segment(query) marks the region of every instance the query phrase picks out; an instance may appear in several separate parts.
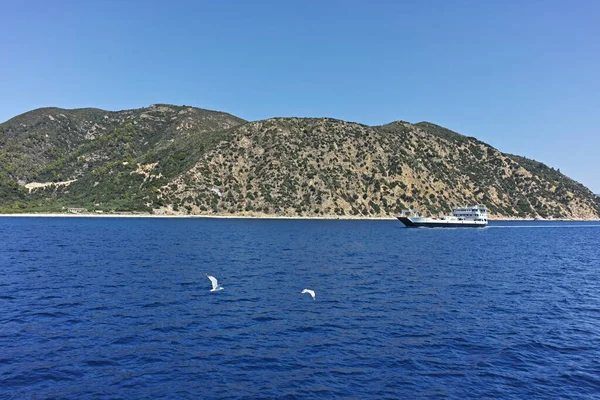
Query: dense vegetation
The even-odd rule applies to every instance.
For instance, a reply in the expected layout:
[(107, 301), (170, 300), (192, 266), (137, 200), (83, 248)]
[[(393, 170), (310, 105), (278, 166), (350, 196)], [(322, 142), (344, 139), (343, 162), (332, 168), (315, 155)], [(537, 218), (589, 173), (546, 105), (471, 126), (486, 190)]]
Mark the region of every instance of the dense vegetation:
[(413, 207), (432, 214), (447, 213), (453, 205), (480, 203), (487, 205), (495, 217), (599, 218), (600, 200), (583, 186), (539, 162), (503, 153), (477, 140), (427, 122), (412, 124), (400, 121), (376, 127), (325, 118), (279, 118), (248, 123), (232, 115), (183, 106), (155, 105), (143, 109), (112, 112), (95, 109), (65, 110), (54, 108), (39, 109), (16, 117), (0, 125), (0, 212), (61, 211), (70, 207), (81, 207), (89, 210), (197, 214), (316, 216), (392, 216), (404, 208)]

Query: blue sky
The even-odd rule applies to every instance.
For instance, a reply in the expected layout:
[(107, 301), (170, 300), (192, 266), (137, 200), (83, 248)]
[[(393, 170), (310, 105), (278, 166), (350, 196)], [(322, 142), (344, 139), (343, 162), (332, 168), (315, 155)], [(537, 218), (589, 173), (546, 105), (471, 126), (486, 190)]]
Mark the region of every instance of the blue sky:
[(600, 194), (600, 1), (463, 1), (459, 0), (399, 1), (158, 1), (4, 1), (0, 19), (0, 122), (37, 107), (52, 106), (67, 108), (96, 107), (111, 110), (143, 107), (155, 103), (183, 104), (228, 112), (251, 121), (277, 116), (324, 116), (375, 125), (401, 120), (412, 122), (429, 121), (477, 138), (505, 152), (521, 155), (547, 163)]

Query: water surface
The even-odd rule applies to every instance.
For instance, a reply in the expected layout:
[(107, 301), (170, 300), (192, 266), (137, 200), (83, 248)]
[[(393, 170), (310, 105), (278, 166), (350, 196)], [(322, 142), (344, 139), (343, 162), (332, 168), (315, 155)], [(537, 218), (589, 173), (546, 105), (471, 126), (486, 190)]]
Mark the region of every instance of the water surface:
[[(600, 394), (600, 223), (538, 222), (494, 222), (486, 229), (406, 229), (397, 221), (251, 220), (222, 219), (13, 218), (0, 218), (0, 398), (129, 398), (133, 399), (290, 398), (597, 398)], [(216, 276), (226, 289), (212, 294), (206, 272)], [(305, 288), (316, 290), (316, 300), (300, 292)]]

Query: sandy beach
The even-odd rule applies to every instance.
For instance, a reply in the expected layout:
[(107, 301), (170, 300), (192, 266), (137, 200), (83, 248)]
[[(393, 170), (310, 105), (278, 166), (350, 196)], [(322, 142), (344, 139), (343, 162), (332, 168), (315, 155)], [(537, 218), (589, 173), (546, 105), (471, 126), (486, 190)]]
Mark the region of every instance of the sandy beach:
[(309, 217), (305, 216), (286, 216), (264, 215), (203, 215), (173, 214), (121, 213), (108, 213), (104, 214), (92, 213), (79, 213), (75, 214), (71, 213), (16, 213), (14, 214), (0, 214), (0, 217), (56, 217), (79, 218), (183, 218), (192, 219), (197, 218), (228, 219), (273, 219), (306, 220), (394, 220), (397, 218), (391, 217), (354, 217), (346, 216), (342, 217), (334, 216)]
[[(54, 218), (58, 217), (71, 218), (151, 218), (184, 219), (204, 219), (208, 218), (215, 219), (270, 219), (293, 220), (343, 220), (366, 221), (370, 220), (377, 221), (392, 221), (397, 219), (394, 217), (367, 217), (345, 216), (290, 216), (264, 215), (255, 214), (253, 215), (214, 215), (210, 214), (204, 215), (174, 214), (124, 213), (16, 213), (12, 214), (0, 214), (0, 217), (43, 217)], [(582, 221), (595, 222), (600, 220), (578, 219), (544, 219), (522, 218), (504, 218), (489, 218), (490, 221), (546, 221), (550, 222), (555, 221)]]

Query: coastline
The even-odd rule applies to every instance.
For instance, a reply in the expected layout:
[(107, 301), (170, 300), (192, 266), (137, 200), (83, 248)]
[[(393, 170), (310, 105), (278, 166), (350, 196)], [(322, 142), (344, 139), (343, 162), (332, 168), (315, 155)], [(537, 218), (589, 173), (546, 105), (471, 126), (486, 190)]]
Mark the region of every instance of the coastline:
[[(360, 221), (396, 221), (396, 217), (367, 217), (345, 216), (293, 216), (261, 215), (257, 214), (253, 215), (216, 215), (212, 214), (200, 215), (178, 214), (159, 214), (137, 213), (67, 213), (14, 213), (12, 214), (0, 214), (0, 218), (9, 217), (15, 217), (30, 218), (34, 217), (49, 218), (152, 218), (175, 219), (262, 219), (285, 220), (337, 220)], [(504, 218), (489, 218), (489, 221), (520, 221), (553, 222), (577, 221), (578, 222), (600, 222), (600, 219), (545, 219), (506, 217)]]
[(270, 219), (293, 220), (364, 220), (362, 221), (371, 220), (392, 221), (397, 219), (394, 217), (352, 217), (346, 216), (342, 217), (336, 216), (323, 216), (319, 217), (297, 216), (256, 215), (214, 215), (210, 214), (204, 215), (175, 214), (119, 213), (102, 214), (90, 213), (79, 213), (75, 214), (71, 213), (16, 213), (12, 214), (0, 214), (0, 218), (5, 217), (23, 217), (27, 218), (34, 217), (55, 218), (59, 217), (72, 218), (147, 218), (180, 219)]

